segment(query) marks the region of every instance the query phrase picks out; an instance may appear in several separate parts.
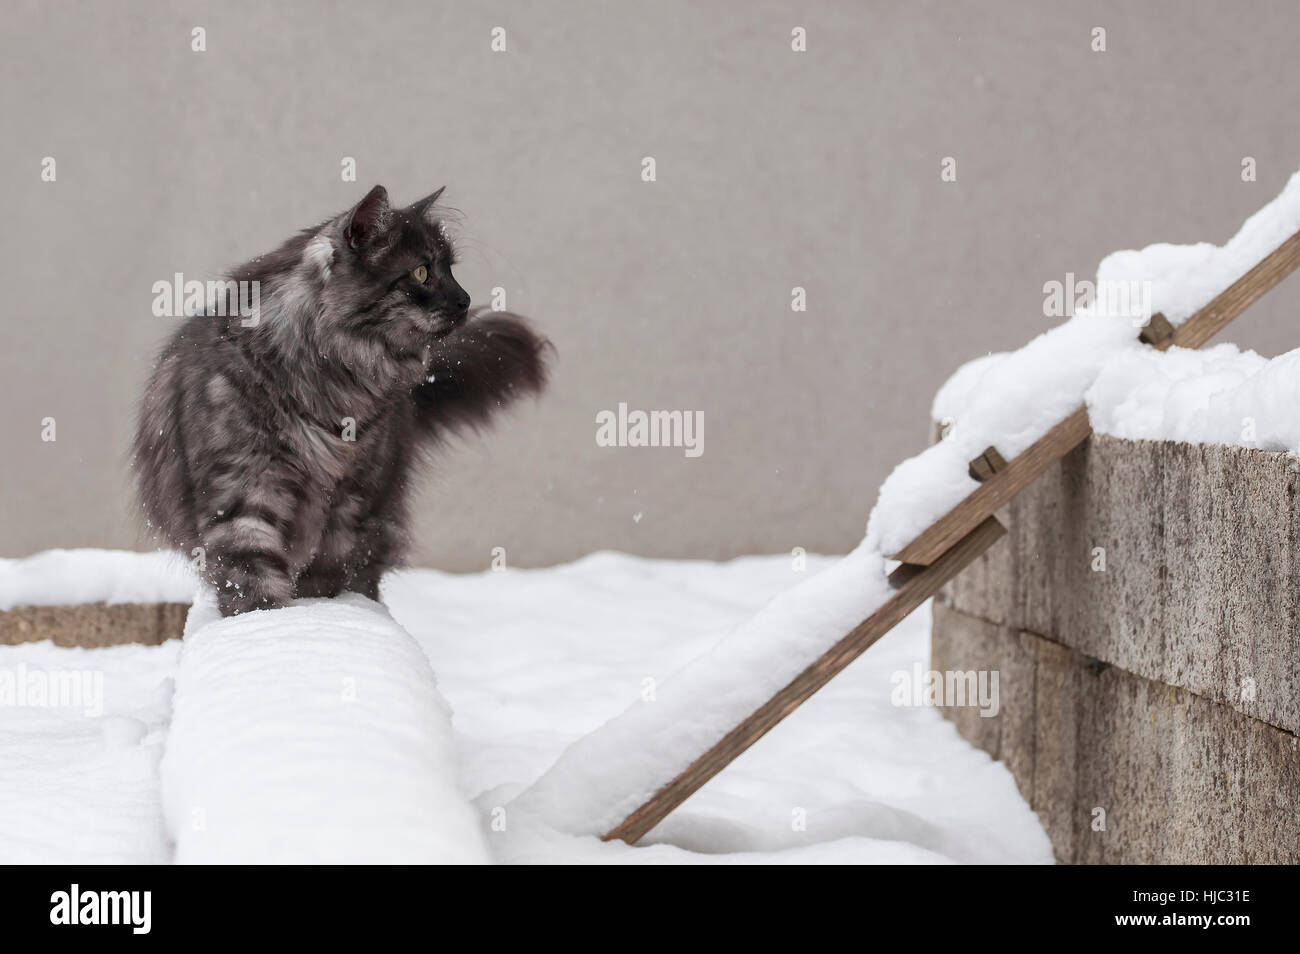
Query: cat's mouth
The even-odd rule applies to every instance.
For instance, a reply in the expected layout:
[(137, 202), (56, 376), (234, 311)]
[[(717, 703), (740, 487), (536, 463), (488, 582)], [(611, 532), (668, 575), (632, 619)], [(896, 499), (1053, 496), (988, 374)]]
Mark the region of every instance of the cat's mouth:
[(442, 340), (462, 325), (467, 321), (468, 314), (465, 313), (458, 316), (450, 317), (440, 314), (435, 317), (437, 323), (431, 335), (437, 340)]

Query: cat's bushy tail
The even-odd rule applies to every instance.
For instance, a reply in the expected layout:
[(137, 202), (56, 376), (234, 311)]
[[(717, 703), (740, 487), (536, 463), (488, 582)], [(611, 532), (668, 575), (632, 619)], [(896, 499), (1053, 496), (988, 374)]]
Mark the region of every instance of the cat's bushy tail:
[(143, 508), (149, 530), (187, 551), (197, 543), (196, 530), (190, 517), (194, 504), (194, 493), (186, 457), (182, 414), (183, 402), (179, 399), (182, 370), (177, 360), (165, 354), (150, 379), (140, 406), (132, 447), (132, 463), (137, 479), (138, 498)]
[(466, 322), (440, 342), (430, 368), (430, 380), (416, 389), (415, 394), (419, 423), (427, 436), (444, 437), (451, 433), (478, 430), (489, 424), (494, 414), (519, 398), (541, 393), (548, 379), (548, 361), (553, 351), (550, 342), (533, 331), (526, 319), (511, 313), (479, 310), (471, 314)]

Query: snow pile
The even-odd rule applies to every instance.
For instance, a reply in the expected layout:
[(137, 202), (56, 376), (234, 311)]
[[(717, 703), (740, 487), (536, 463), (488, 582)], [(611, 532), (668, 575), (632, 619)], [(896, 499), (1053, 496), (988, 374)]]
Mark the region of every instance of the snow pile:
[[(1148, 347), (1129, 350), (1107, 363), (1084, 395), (1091, 423), (1095, 431), (1122, 438), (1217, 444), (1300, 454), (1300, 348), (1270, 360), (1227, 343), (1199, 350), (1174, 347), (1162, 352)], [(932, 412), (936, 421), (954, 421), (978, 392), (986, 375), (996, 377), (1006, 354), (992, 354), (970, 361), (953, 375), (936, 396)]]
[(456, 762), (448, 709), (424, 654), (380, 605), (352, 594), (333, 600), (306, 600), (283, 609), (220, 619), (210, 598), (192, 609), (177, 674), (172, 724), (162, 765), (163, 804), (168, 829), (175, 843), (178, 863), (471, 863), (487, 860), (478, 818), (456, 791)]
[(0, 611), (24, 605), (62, 605), (102, 602), (109, 603), (192, 602), (198, 579), (178, 554), (163, 551), (146, 553), (93, 549), (53, 549), (20, 559), (0, 559)]
[(752, 617), (718, 638), (709, 650), (655, 687), (652, 703), (630, 691), (631, 705), (595, 732), (575, 742), (539, 780), (513, 803), (512, 809), (567, 831), (586, 834), (604, 834), (830, 647), (829, 633), (840, 638), (890, 595), (882, 558), (862, 547), (797, 588), (778, 595)]
[[(600, 552), (563, 567), (462, 575), (415, 569), (386, 577), (383, 594), (395, 617), (423, 646), (454, 709), (464, 792), (475, 793), (480, 815), (491, 820), (487, 842), (497, 862), (674, 863), (1052, 863), (1051, 845), (1004, 765), (966, 743), (936, 709), (895, 705), (899, 674), (929, 666), (929, 612), (922, 607), (679, 808), (635, 848), (592, 835), (601, 826), (573, 816), (595, 801), (578, 792), (578, 806), (558, 805), (558, 815), (582, 835), (550, 827), (512, 800), (563, 754), (629, 706), (681, 705), (666, 676), (710, 649), (725, 634), (777, 596), (779, 605), (800, 586), (853, 589), (864, 582), (826, 576), (844, 563), (834, 558), (808, 556), (806, 571), (791, 555), (743, 558), (725, 563), (656, 560)], [(560, 761), (578, 786), (589, 780), (601, 786), (636, 759), (665, 760), (675, 737), (672, 732), (640, 738), (628, 752), (591, 752), (604, 762), (584, 771), (566, 756)], [(683, 729), (693, 734), (694, 710)]]
[(176, 640), (157, 646), (123, 645), (92, 650), (57, 647), (47, 641), (0, 647), (0, 864), (155, 864), (168, 862), (170, 853), (160, 807), (158, 766), (169, 709), (171, 679), (180, 645)]
[(1098, 267), (1097, 287), (1150, 282), (1150, 305), (1135, 315), (1105, 313), (1104, 304), (1079, 308), (1073, 318), (1039, 336), (1014, 353), (990, 356), (968, 366), (935, 398), (934, 419), (954, 423), (946, 439), (897, 466), (882, 486), (867, 528), (867, 544), (880, 553), (896, 553), (978, 487), (967, 471), (968, 462), (992, 444), (1009, 460), (1023, 451), (1082, 403), (1103, 368), (1147, 349), (1136, 340), (1137, 328), (1150, 313), (1160, 311), (1177, 327), (1300, 229), (1300, 175), (1295, 173), (1276, 199), (1248, 219), (1234, 237), (1221, 247), (1205, 243), (1188, 246), (1161, 244), (1109, 254)]
[(1227, 343), (1201, 351), (1173, 348), (1164, 353), (1147, 349), (1126, 354), (1106, 367), (1086, 395), (1090, 417), (1096, 431), (1124, 438), (1209, 443), (1300, 453), (1300, 348), (1270, 360)]

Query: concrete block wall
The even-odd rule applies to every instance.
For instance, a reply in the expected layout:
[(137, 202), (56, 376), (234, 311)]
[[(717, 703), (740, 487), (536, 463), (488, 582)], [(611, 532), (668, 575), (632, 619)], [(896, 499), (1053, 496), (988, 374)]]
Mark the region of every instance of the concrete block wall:
[(1300, 625), (1300, 462), (1289, 455), (1230, 447), (1129, 441), (1096, 435), (1041, 477), (1000, 514), (1010, 533), (942, 591), (935, 601), (931, 667), (937, 670), (999, 670), (1000, 712), (983, 719), (975, 708), (944, 709), (966, 738), (1008, 764), (1026, 798), (1042, 818), (1062, 862), (1300, 862)]

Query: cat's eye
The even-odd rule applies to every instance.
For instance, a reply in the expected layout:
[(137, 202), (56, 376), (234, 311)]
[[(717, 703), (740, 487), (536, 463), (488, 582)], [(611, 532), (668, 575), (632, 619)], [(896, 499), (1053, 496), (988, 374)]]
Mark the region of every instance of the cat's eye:
[(420, 265), (413, 270), (411, 274), (412, 278), (418, 283), (423, 284), (426, 282), (428, 275), (428, 270), (426, 266)]

